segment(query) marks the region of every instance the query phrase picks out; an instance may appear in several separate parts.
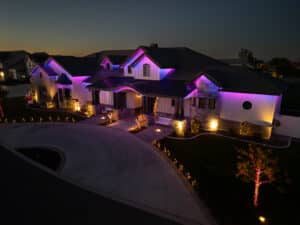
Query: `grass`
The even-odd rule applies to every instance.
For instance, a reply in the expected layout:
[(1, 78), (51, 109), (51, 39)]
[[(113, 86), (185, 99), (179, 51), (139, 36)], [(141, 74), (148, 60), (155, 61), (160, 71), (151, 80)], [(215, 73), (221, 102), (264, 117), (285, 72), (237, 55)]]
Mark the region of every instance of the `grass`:
[(58, 117), (62, 121), (63, 121), (68, 117), (70, 121), (73, 117), (75, 121), (79, 121), (85, 119), (85, 117), (78, 113), (74, 113), (59, 111), (43, 109), (33, 109), (26, 107), (26, 103), (24, 98), (22, 97), (19, 97), (15, 98), (4, 98), (1, 103), (2, 103), (3, 108), (4, 112), (4, 118), (7, 118), (8, 122), (12, 122), (12, 120), (16, 120), (16, 122), (20, 122), (24, 119), (29, 122), (32, 117), (35, 121), (39, 121), (41, 117), (44, 121), (49, 121), (49, 117), (51, 117), (53, 121), (56, 121)]
[[(246, 148), (247, 144), (239, 141), (233, 140), (218, 136), (206, 135), (193, 140), (176, 140), (166, 139), (162, 140), (163, 144), (171, 151), (173, 157), (183, 164), (188, 172), (197, 179), (199, 184), (197, 191), (202, 199), (204, 199), (206, 203), (221, 224), (229, 224), (233, 225), (244, 224), (257, 224), (257, 216), (261, 214), (265, 215), (271, 224), (296, 224), (297, 214), (295, 204), (300, 198), (300, 175), (298, 172), (298, 166), (300, 158), (300, 143), (294, 142), (289, 149), (283, 150), (273, 150), (275, 156), (278, 157), (281, 171), (281, 176), (275, 184), (263, 186), (261, 189), (260, 208), (255, 210), (252, 206), (252, 199), (253, 185), (243, 182), (236, 178), (236, 148)], [(289, 183), (286, 180), (285, 174), (288, 174)]]

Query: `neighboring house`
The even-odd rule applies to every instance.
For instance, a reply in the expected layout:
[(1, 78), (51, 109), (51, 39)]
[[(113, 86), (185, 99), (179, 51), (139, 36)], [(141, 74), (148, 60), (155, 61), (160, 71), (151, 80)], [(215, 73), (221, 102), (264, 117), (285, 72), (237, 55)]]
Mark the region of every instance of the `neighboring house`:
[[(0, 69), (3, 73), (0, 72), (0, 79), (3, 80), (25, 80), (29, 77), (31, 69), (35, 66), (30, 57), (29, 53), (25, 51), (4, 51), (0, 52), (0, 61), (1, 65)], [(4, 76), (1, 74), (4, 73)]]
[(35, 102), (42, 104), (55, 103), (59, 108), (74, 109), (74, 107), (79, 111), (81, 107), (86, 106), (91, 100), (91, 95), (86, 87), (87, 84), (83, 81), (85, 80), (93, 75), (95, 75), (98, 69), (98, 65), (95, 58), (90, 58), (67, 56), (50, 56), (45, 62), (38, 65), (32, 70), (31, 75), (32, 92)]
[(148, 47), (144, 46), (137, 48), (119, 67), (119, 74), (108, 75), (114, 70), (113, 58), (104, 57), (100, 64), (103, 72), (96, 74), (93, 78), (86, 80), (93, 94), (93, 104), (99, 104), (104, 109), (117, 111), (120, 117), (124, 114), (143, 112), (151, 120), (168, 125), (174, 120), (181, 120), (190, 119), (195, 117), (200, 120), (203, 128), (208, 128), (212, 119), (218, 119), (220, 129), (229, 130), (239, 130), (242, 124), (248, 123), (255, 127), (255, 132), (262, 134), (266, 138), (270, 137), (274, 120), (280, 111), (281, 98), (284, 87), (277, 81), (262, 73), (252, 72), (246, 69), (234, 67), (187, 48), (161, 48), (156, 45)]

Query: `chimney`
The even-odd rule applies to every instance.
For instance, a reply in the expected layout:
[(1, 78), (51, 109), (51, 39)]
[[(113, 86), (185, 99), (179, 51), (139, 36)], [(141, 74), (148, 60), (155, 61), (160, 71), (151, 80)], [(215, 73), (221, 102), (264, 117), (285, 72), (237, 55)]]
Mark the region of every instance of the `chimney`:
[(156, 43), (151, 43), (150, 46), (150, 48), (158, 48), (158, 44)]

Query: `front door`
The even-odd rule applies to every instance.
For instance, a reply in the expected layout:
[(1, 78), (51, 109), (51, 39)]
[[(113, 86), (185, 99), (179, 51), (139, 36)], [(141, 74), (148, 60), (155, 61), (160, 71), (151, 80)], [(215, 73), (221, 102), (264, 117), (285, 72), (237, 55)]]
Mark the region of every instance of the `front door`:
[(156, 99), (156, 97), (143, 96), (143, 112), (146, 114), (153, 114), (154, 110), (154, 106)]
[(114, 108), (117, 109), (122, 109), (126, 108), (126, 93), (124, 92), (120, 92), (118, 93), (114, 93)]

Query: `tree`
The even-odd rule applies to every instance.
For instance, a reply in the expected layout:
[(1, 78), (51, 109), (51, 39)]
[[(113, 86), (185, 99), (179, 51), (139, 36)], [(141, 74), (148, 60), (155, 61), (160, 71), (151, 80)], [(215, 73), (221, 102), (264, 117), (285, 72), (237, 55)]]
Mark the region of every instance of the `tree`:
[(271, 150), (267, 149), (263, 149), (262, 147), (250, 144), (249, 143), (248, 149), (239, 149), (238, 152), (237, 172), (236, 176), (240, 178), (246, 182), (253, 182), (254, 184), (253, 203), (254, 207), (258, 207), (258, 202), (260, 187), (265, 184), (269, 184), (275, 181), (276, 177), (275, 177), (277, 170), (277, 160), (272, 155)]

